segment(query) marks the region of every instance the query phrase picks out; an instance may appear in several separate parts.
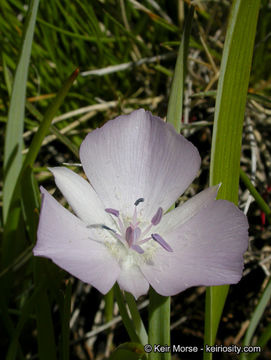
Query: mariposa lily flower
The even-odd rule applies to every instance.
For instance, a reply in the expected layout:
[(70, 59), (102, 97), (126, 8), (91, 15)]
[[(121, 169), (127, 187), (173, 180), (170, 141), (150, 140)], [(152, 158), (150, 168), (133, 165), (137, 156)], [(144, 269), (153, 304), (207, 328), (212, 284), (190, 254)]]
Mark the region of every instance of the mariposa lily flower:
[(58, 203), (45, 189), (41, 187), (42, 197), (42, 204), (38, 229), (37, 243), (34, 249), (34, 255), (46, 257), (79, 279), (92, 285), (105, 295), (117, 281), (120, 288), (133, 294), (136, 298), (147, 293), (150, 285), (160, 294), (166, 296), (176, 294), (191, 286), (204, 285), (208, 286), (235, 283), (239, 281), (242, 275), (243, 263), (243, 254), (248, 244), (248, 225), (246, 217), (233, 203), (223, 200), (215, 200), (219, 186), (208, 188), (173, 210), (166, 212), (190, 184), (196, 175), (200, 165), (200, 157), (197, 149), (187, 140), (176, 132), (173, 127), (150, 113), (140, 109), (128, 115), (120, 116), (88, 134), (80, 148), (80, 157), (83, 168), (90, 182), (65, 167), (51, 168), (56, 184), (74, 211), (74, 215)]

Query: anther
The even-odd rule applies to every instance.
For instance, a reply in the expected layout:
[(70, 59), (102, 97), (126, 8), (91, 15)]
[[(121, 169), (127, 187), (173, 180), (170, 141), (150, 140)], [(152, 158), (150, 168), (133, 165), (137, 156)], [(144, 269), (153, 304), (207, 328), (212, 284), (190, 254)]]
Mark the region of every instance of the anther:
[(139, 203), (144, 202), (144, 198), (140, 198), (136, 200), (134, 204), (136, 206), (138, 206)]
[(108, 213), (117, 217), (119, 217), (119, 211), (111, 208), (107, 208), (104, 210)]
[(161, 245), (165, 250), (169, 252), (173, 252), (173, 251), (169, 244), (158, 234), (151, 234), (152, 239)]
[(134, 231), (132, 227), (130, 226), (128, 227), (127, 227), (125, 235), (125, 238), (129, 246), (130, 248), (132, 244), (133, 244), (134, 240)]
[(163, 213), (163, 211), (161, 207), (159, 207), (156, 213), (153, 217), (151, 221), (152, 224), (155, 225), (159, 224), (161, 220)]

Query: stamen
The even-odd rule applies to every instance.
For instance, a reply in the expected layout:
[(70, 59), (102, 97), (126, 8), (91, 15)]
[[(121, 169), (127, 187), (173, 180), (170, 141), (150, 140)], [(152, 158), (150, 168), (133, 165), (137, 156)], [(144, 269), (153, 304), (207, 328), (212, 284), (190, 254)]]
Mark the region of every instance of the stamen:
[(151, 237), (147, 237), (149, 238), (146, 238), (142, 240), (138, 241), (138, 244), (143, 244), (147, 242), (153, 238)]
[(122, 234), (124, 231), (124, 225), (120, 217), (118, 217), (118, 220), (119, 228)]
[(113, 229), (112, 229), (109, 227), (105, 225), (102, 225), (102, 228), (106, 230), (111, 231), (115, 233), (117, 232)]
[(90, 224), (92, 225), (87, 225), (87, 228), (99, 228), (99, 229), (103, 228), (103, 225), (99, 224)]
[(156, 225), (160, 223), (163, 213), (163, 209), (160, 207), (159, 207), (156, 213), (152, 219), (151, 222), (154, 225)]
[(126, 229), (125, 238), (129, 246), (130, 248), (131, 246), (134, 242), (134, 231), (132, 227), (130, 226)]
[(138, 206), (139, 203), (144, 202), (144, 198), (140, 198), (136, 200), (134, 204), (136, 206)]
[(110, 214), (115, 215), (113, 216), (119, 217), (119, 211), (111, 208), (106, 208), (105, 211)]
[(131, 246), (131, 248), (140, 254), (143, 254), (144, 252), (144, 250), (138, 245), (135, 244)]
[(114, 233), (116, 233), (116, 231), (105, 225), (101, 224), (93, 224), (91, 225), (87, 225), (87, 228), (95, 228), (104, 229), (110, 231)]
[(138, 227), (137, 226), (134, 230), (134, 242), (135, 244), (140, 237), (141, 235), (141, 229)]
[(153, 225), (151, 224), (147, 226), (147, 227), (142, 234), (142, 238), (143, 237), (149, 233)]
[(161, 245), (165, 250), (169, 252), (173, 252), (173, 251), (169, 244), (158, 234), (151, 234), (152, 239)]
[(137, 216), (137, 208), (135, 205), (134, 211), (132, 223), (131, 226), (132, 224), (134, 228), (136, 226)]
[(132, 226), (130, 226), (126, 229), (125, 238), (126, 240), (129, 246), (129, 247), (133, 249), (139, 253), (143, 253), (144, 252), (142, 248), (136, 244), (137, 241), (140, 237), (141, 233), (141, 229), (137, 227), (134, 230)]
[(114, 236), (126, 247), (127, 244), (126, 244), (125, 240), (122, 236), (117, 233), (115, 233)]
[(105, 211), (110, 214), (115, 216), (116, 218), (117, 216), (119, 228), (122, 233), (124, 230), (124, 226), (122, 220), (121, 220), (119, 211), (115, 209), (110, 208), (106, 208)]
[[(144, 202), (144, 198), (138, 198), (134, 203), (134, 213), (132, 219), (125, 219), (128, 221), (123, 220), (119, 210), (111, 208), (106, 208), (105, 211), (111, 215), (115, 216), (118, 220), (116, 224), (118, 229), (117, 231), (103, 224), (95, 224), (86, 226), (89, 228), (97, 228), (106, 230), (112, 232), (114, 237), (118, 240), (127, 248), (127, 246), (135, 251), (139, 254), (143, 254), (144, 252), (143, 248), (140, 246), (152, 239), (169, 252), (173, 252), (171, 247), (158, 233), (150, 234), (152, 226), (158, 225), (161, 221), (163, 214), (163, 210), (160, 206), (151, 220), (151, 221), (143, 231), (141, 231), (140, 222), (137, 217), (137, 206), (142, 202)], [(129, 220), (129, 225), (127, 228), (127, 223)]]

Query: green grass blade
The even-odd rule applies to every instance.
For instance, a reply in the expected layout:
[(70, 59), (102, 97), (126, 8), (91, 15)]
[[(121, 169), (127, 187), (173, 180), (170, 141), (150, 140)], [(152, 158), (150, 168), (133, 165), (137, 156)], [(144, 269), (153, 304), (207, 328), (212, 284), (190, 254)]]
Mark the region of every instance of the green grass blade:
[(38, 287), (40, 283), (44, 284), (38, 295), (35, 303), (37, 324), (38, 337), (38, 352), (40, 360), (57, 360), (57, 356), (55, 339), (55, 335), (51, 310), (50, 304), (48, 296), (45, 275), (45, 270), (46, 260), (38, 258), (34, 258), (34, 272), (35, 286)]
[(7, 219), (7, 216), (16, 184), (22, 165), (23, 160), (22, 158), (23, 140), (24, 114), (28, 70), (36, 19), (37, 12), (39, 4), (39, 0), (33, 0), (30, 5), (26, 22), (21, 51), (13, 85), (11, 100), (5, 136), (4, 161), (4, 169), (5, 179), (3, 191), (3, 198), (4, 202), (3, 207), (3, 213), (4, 223)]
[[(150, 292), (149, 296), (150, 300), (149, 311), (149, 338), (148, 343), (154, 346), (154, 344), (161, 344), (162, 346), (166, 345), (170, 346), (170, 297), (165, 297), (158, 294), (150, 287)], [(152, 351), (149, 353), (148, 360), (170, 360), (171, 356), (170, 352), (160, 353), (156, 353)]]
[(144, 345), (148, 343), (148, 335), (145, 329), (144, 323), (143, 322), (140, 316), (135, 299), (133, 295), (127, 292), (125, 292), (125, 296), (131, 315), (135, 330), (139, 338), (142, 345)]
[(38, 223), (38, 209), (40, 206), (40, 196), (37, 182), (33, 174), (33, 170), (31, 167), (27, 167), (22, 176), (21, 185), (23, 190), (21, 193), (21, 206), (23, 214), (26, 229), (28, 233), (29, 238), (32, 244), (35, 242)]
[(70, 31), (66, 30), (54, 25), (47, 22), (41, 18), (37, 18), (37, 22), (38, 22), (45, 26), (58, 32), (68, 36), (72, 38), (75, 38), (79, 40), (85, 40), (83, 41), (98, 43), (96, 42), (100, 41), (104, 43), (109, 43), (114, 42), (117, 40), (113, 37), (111, 37), (105, 36), (101, 37), (100, 36), (99, 41), (96, 36), (81, 35), (81, 34), (74, 33)]
[(19, 319), (18, 323), (10, 342), (9, 348), (7, 353), (6, 360), (16, 360), (18, 357), (18, 350), (20, 350), (19, 343), (19, 338), (23, 331), (25, 324), (29, 317), (32, 313), (34, 306), (37, 300), (38, 295), (41, 290), (41, 286), (40, 285), (26, 302), (22, 309), (20, 318)]
[[(57, 94), (53, 102), (49, 107), (44, 116), (43, 122), (41, 124), (31, 143), (30, 147), (16, 181), (12, 201), (15, 204), (12, 212), (9, 212), (4, 231), (2, 254), (2, 266), (5, 267), (18, 255), (18, 251), (16, 245), (20, 246), (22, 242), (17, 244), (16, 240), (14, 237), (14, 233), (18, 232), (18, 236), (22, 237), (19, 225), (18, 225), (21, 218), (21, 210), (19, 206), (20, 201), (19, 200), (20, 189), (22, 185), (22, 178), (24, 173), (28, 167), (32, 167), (40, 148), (42, 142), (49, 129), (52, 120), (63, 101), (66, 95), (78, 74), (78, 70), (76, 70), (66, 81)], [(11, 252), (10, 245), (10, 240), (14, 244)], [(9, 281), (6, 281), (7, 286), (10, 286)]]
[(57, 128), (56, 126), (52, 125), (50, 127), (50, 132), (56, 136), (58, 140), (64, 144), (75, 156), (78, 160), (79, 158), (79, 150), (77, 146), (66, 136), (61, 133)]
[(236, 203), (238, 199), (238, 191), (241, 145), (243, 121), (245, 108), (252, 55), (260, 0), (235, 0), (233, 4), (224, 48), (217, 94), (213, 134), (211, 170), (211, 184), (216, 184), (223, 180), (223, 185), (220, 191), (220, 197), (225, 198)]
[(179, 134), (181, 127), (182, 114), (183, 108), (184, 88), (184, 84), (186, 73), (186, 67), (188, 51), (189, 40), (194, 12), (194, 8), (190, 7), (186, 21), (182, 38), (178, 53), (173, 79), (171, 87), (168, 107), (167, 116), (167, 122), (171, 123)]
[(54, 338), (54, 331), (49, 302), (48, 296), (46, 290), (43, 290), (37, 300), (36, 307), (37, 324), (37, 328), (39, 333), (38, 338), (39, 360), (57, 360), (56, 351), (56, 346)]
[(131, 319), (128, 314), (125, 302), (121, 291), (117, 282), (114, 286), (114, 293), (119, 309), (120, 314), (122, 318), (123, 323), (125, 327), (132, 342), (139, 343), (140, 343), (139, 339), (135, 331), (133, 323)]
[[(251, 318), (250, 323), (248, 328), (242, 345), (245, 346), (249, 346), (252, 342), (252, 338), (258, 325), (267, 306), (268, 305), (271, 298), (271, 279), (269, 279), (268, 285), (267, 285)], [(249, 359), (248, 355), (244, 353), (242, 353), (240, 359), (241, 360)]]
[(133, 40), (135, 44), (140, 46), (142, 49), (146, 50), (147, 53), (149, 53), (149, 51), (145, 44), (142, 41), (138, 40), (137, 36), (130, 31), (129, 31), (118, 21), (106, 11), (104, 11), (108, 18), (115, 24), (116, 24), (123, 34), (127, 35), (128, 39), (129, 37), (132, 42)]
[(11, 317), (8, 312), (8, 308), (6, 304), (3, 300), (2, 294), (0, 292), (0, 317), (1, 321), (2, 329), (5, 329), (6, 332), (13, 343), (14, 350), (11, 351), (14, 351), (16, 347), (17, 354), (17, 358), (20, 360), (24, 359), (23, 355), (22, 350), (19, 343), (17, 342), (17, 338), (18, 338), (16, 330), (12, 320), (11, 321)]
[(51, 124), (51, 122), (60, 106), (63, 102), (65, 97), (74, 81), (78, 75), (80, 69), (76, 69), (72, 74), (65, 82), (62, 87), (58, 92), (53, 102), (50, 106), (46, 112), (44, 116), (43, 121), (40, 126), (32, 141), (28, 152), (23, 165), (25, 169), (28, 166), (33, 166), (35, 160), (37, 156), (43, 140), (47, 133)]
[(72, 286), (71, 282), (69, 282), (66, 288), (63, 301), (63, 305), (61, 308), (62, 313), (61, 320), (61, 347), (60, 356), (61, 360), (69, 360), (69, 355), (70, 345), (69, 341), (70, 335), (70, 324), (71, 304)]
[[(235, 0), (232, 5), (231, 14), (224, 47), (217, 93), (214, 124), (212, 146), (210, 178), (210, 185), (214, 185), (222, 182), (222, 186), (219, 193), (219, 198), (227, 199), (237, 204), (238, 200), (238, 192), (240, 161), (242, 130), (249, 78), (258, 13), (259, 12), (260, 0)], [(208, 288), (206, 298), (205, 331), (205, 343), (209, 345), (214, 344), (219, 323), (222, 312), (228, 291), (228, 286), (222, 286)], [(204, 353), (204, 360), (212, 359), (212, 354), (208, 353)]]
[[(58, 140), (62, 142), (78, 159), (79, 157), (79, 151), (77, 146), (66, 136), (61, 133), (55, 125), (51, 124), (50, 127), (50, 132), (56, 136)], [(43, 116), (30, 102), (26, 102), (26, 107), (30, 112), (32, 115), (36, 117), (39, 122), (43, 122)]]
[(2, 55), (3, 69), (3, 73), (5, 81), (5, 82), (7, 89), (8, 95), (11, 96), (12, 90), (12, 76), (7, 64), (6, 57), (6, 55), (4, 54)]
[(245, 185), (246, 187), (249, 191), (251, 195), (252, 195), (262, 211), (266, 214), (267, 219), (270, 224), (271, 224), (271, 209), (259, 193), (251, 182), (249, 178), (246, 174), (241, 168), (240, 171), (240, 177), (242, 181)]
[[(257, 342), (257, 346), (261, 347), (261, 349), (262, 351), (264, 347), (271, 338), (271, 324), (268, 324), (264, 330), (262, 334), (259, 338)], [(255, 353), (246, 354), (248, 360), (253, 360), (260, 356), (260, 354), (259, 352), (255, 352)]]

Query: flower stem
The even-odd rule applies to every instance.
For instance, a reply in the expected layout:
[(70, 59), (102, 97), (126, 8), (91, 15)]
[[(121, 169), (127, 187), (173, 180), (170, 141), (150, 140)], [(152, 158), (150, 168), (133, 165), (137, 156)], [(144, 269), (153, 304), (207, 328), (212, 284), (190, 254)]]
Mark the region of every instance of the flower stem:
[(148, 335), (138, 310), (135, 299), (130, 293), (126, 292), (125, 291), (125, 296), (132, 318), (133, 324), (135, 328), (135, 330), (139, 338), (142, 345), (146, 345), (148, 342)]
[(114, 286), (114, 292), (115, 296), (119, 309), (119, 311), (123, 321), (123, 323), (125, 327), (132, 342), (139, 343), (140, 343), (139, 337), (138, 336), (135, 331), (133, 322), (129, 316), (124, 299), (123, 295), (120, 289), (118, 284), (116, 283)]
[[(150, 298), (149, 313), (149, 338), (148, 343), (153, 346), (158, 344), (164, 346), (170, 346), (170, 297), (164, 297), (156, 293), (154, 289), (151, 288), (149, 294)], [(148, 360), (170, 360), (171, 356), (170, 352), (161, 353), (153, 351), (149, 353)]]
[(105, 295), (104, 300), (105, 298), (105, 318), (106, 322), (107, 322), (111, 321), (113, 317), (114, 301), (114, 292), (113, 288)]

